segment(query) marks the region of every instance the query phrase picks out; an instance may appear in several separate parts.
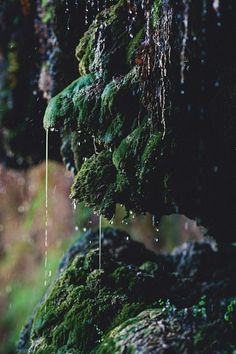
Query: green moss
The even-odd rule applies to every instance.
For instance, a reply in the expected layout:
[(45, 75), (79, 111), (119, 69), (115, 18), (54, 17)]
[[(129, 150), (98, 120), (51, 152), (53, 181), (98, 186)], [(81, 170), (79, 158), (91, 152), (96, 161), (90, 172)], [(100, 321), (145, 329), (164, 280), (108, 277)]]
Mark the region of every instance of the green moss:
[(161, 148), (162, 146), (162, 132), (158, 132), (154, 134), (151, 134), (145, 147), (141, 157), (140, 166), (140, 180), (145, 179), (146, 177), (149, 173), (149, 171), (155, 169), (158, 159), (158, 154), (160, 159), (162, 152)]
[(119, 142), (120, 142), (124, 134), (125, 118), (123, 115), (118, 113), (112, 120), (111, 124), (108, 127), (104, 134), (103, 135), (102, 134), (101, 141), (106, 144), (115, 145)]
[[(122, 21), (123, 16), (120, 15), (124, 11), (125, 5), (124, 7), (125, 0), (121, 0), (109, 8), (109, 12), (103, 11), (97, 15), (96, 19), (89, 28), (80, 41), (76, 49), (76, 56), (79, 62), (79, 70), (81, 75), (85, 75), (91, 72), (96, 72), (98, 77), (101, 74), (99, 68), (106, 68), (113, 53), (112, 53), (107, 49), (106, 51), (98, 49), (98, 45), (99, 29), (101, 24), (105, 21), (106, 25), (104, 30), (104, 37), (108, 38), (113, 35), (116, 30), (116, 35), (112, 37), (114, 42), (112, 44), (113, 50), (119, 48), (121, 44), (124, 45), (124, 41), (128, 42), (127, 41), (127, 35), (122, 31), (123, 25), (119, 26), (119, 22)], [(104, 69), (101, 75), (105, 74)], [(109, 45), (108, 40), (105, 44)], [(118, 40), (120, 42), (115, 42)]]
[(80, 170), (76, 176), (71, 192), (71, 197), (79, 201), (85, 201), (86, 205), (92, 207), (110, 217), (114, 214), (115, 210), (114, 198), (115, 188), (115, 182), (116, 174), (115, 169), (112, 163), (111, 152), (105, 150), (100, 153), (94, 155), (85, 161), (84, 162)]
[(102, 337), (115, 327), (128, 319), (132, 316), (136, 316), (146, 306), (142, 300), (142, 296), (139, 292), (131, 293), (134, 286), (127, 291), (126, 284), (137, 283), (136, 273), (131, 270), (126, 266), (123, 266), (104, 255), (103, 260), (104, 267), (103, 271), (96, 269), (98, 265), (98, 254), (97, 250), (91, 250), (84, 256), (76, 256), (67, 269), (62, 273), (52, 289), (45, 302), (38, 311), (34, 320), (31, 334), (32, 342), (30, 350), (33, 353), (42, 353), (45, 348), (50, 348), (51, 352), (77, 352), (81, 353), (96, 352), (95, 348), (100, 342)]
[(227, 309), (224, 316), (225, 321), (229, 323), (232, 327), (236, 329), (236, 298), (233, 298), (230, 302), (227, 307)]
[(98, 120), (100, 108), (100, 101), (101, 93), (103, 89), (103, 84), (101, 81), (97, 81), (89, 85), (85, 86), (73, 96), (74, 108), (74, 112), (76, 119), (78, 130), (82, 130), (85, 133), (97, 132), (99, 125), (98, 126), (99, 120)]
[(146, 126), (139, 126), (130, 134), (124, 139), (122, 141), (118, 148), (114, 151), (112, 159), (114, 164), (117, 169), (130, 176), (135, 175), (137, 165), (134, 165), (139, 163), (139, 159), (143, 150), (146, 145), (148, 138), (148, 130), (151, 129)]
[(54, 13), (55, 9), (54, 5), (49, 2), (47, 1), (49, 0), (41, 0), (41, 5), (43, 10), (42, 13), (42, 22), (46, 24), (47, 24), (53, 20), (54, 18)]
[(206, 318), (207, 317), (206, 302), (206, 296), (202, 296), (201, 299), (200, 299), (198, 304), (193, 306), (192, 310), (193, 314), (193, 316), (198, 317)]
[(134, 64), (135, 60), (136, 54), (137, 49), (140, 47), (141, 43), (144, 39), (145, 33), (145, 29), (143, 28), (142, 27), (130, 42), (127, 48), (127, 61), (129, 65), (130, 65)]
[(86, 86), (91, 84), (93, 81), (93, 75), (88, 75), (80, 78), (74, 81), (60, 93), (51, 99), (46, 110), (44, 117), (44, 128), (46, 129), (62, 127), (64, 123), (65, 124), (72, 124), (74, 117), (74, 106), (73, 97), (77, 95), (77, 93), (81, 90)]
[(144, 263), (140, 266), (140, 269), (149, 273), (152, 274), (158, 270), (158, 264), (154, 262), (150, 261), (148, 261)]
[(90, 27), (89, 29), (84, 35), (80, 41), (78, 46), (76, 48), (76, 55), (77, 59), (79, 62), (79, 69), (80, 75), (86, 75), (90, 73), (90, 68), (92, 63), (94, 59), (94, 49), (96, 36), (96, 32), (98, 28), (97, 24), (94, 22)]
[(159, 9), (161, 4), (161, 0), (154, 0), (153, 2), (152, 13), (151, 22), (153, 27), (156, 28), (158, 22), (159, 14)]

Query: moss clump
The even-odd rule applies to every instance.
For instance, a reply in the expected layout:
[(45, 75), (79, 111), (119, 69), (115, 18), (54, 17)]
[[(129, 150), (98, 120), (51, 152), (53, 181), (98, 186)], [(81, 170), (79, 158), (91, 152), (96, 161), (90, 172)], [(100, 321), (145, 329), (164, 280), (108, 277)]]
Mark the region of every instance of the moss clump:
[[(107, 9), (98, 14), (95, 21), (92, 24), (81, 40), (76, 49), (76, 56), (79, 62), (79, 70), (81, 75), (85, 75), (91, 72), (95, 72), (98, 76), (107, 75), (111, 76), (114, 71), (113, 63), (118, 57), (122, 59), (123, 49), (129, 42), (129, 38), (127, 32), (123, 31), (124, 25), (123, 21), (125, 17), (125, 12), (127, 8), (124, 0), (119, 0), (116, 4), (111, 6), (108, 13)], [(104, 50), (102, 46), (101, 41), (104, 41)], [(100, 71), (102, 67), (103, 72)]]
[[(122, 265), (107, 254), (103, 254), (103, 270), (98, 270), (98, 252), (96, 249), (88, 252), (86, 256), (79, 255), (75, 257), (61, 274), (55, 284), (47, 298), (37, 313), (34, 319), (31, 331), (31, 346), (29, 351), (36, 354), (42, 353), (45, 348), (50, 348), (51, 352), (68, 352), (85, 353), (92, 352), (101, 341), (102, 337), (117, 325), (126, 320), (131, 316), (137, 315), (142, 309), (150, 305), (148, 300), (146, 305), (140, 292), (132, 293), (131, 288), (127, 291), (125, 284), (132, 283), (134, 289), (139, 279), (136, 275), (138, 268), (134, 266), (130, 269), (127, 265)], [(151, 288), (149, 282), (149, 277), (143, 272), (144, 283), (143, 285), (148, 287), (151, 293)], [(155, 297), (155, 293), (152, 292), (151, 302)]]
[(100, 153), (96, 154), (85, 160), (80, 170), (76, 176), (75, 181), (73, 185), (71, 193), (71, 197), (79, 201), (85, 201), (88, 206), (101, 211), (101, 212), (110, 217), (114, 214), (115, 210), (115, 205), (114, 200), (116, 173), (115, 168), (112, 163), (111, 152), (107, 151), (103, 151)]
[[(29, 353), (37, 354), (46, 352), (46, 348), (50, 348), (51, 352), (62, 353), (101, 353), (105, 354), (135, 352), (139, 351), (143, 353), (162, 352), (163, 347), (171, 353), (232, 353), (236, 346), (235, 329), (235, 248), (229, 255), (228, 250), (217, 251), (209, 248), (206, 254), (209, 242), (193, 243), (178, 249), (170, 255), (155, 255), (145, 250), (142, 245), (127, 239), (127, 234), (110, 228), (103, 230), (102, 247), (102, 270), (98, 269), (99, 260), (98, 243), (98, 232), (89, 231), (74, 244), (61, 262), (59, 275), (46, 298), (36, 312), (30, 331), (23, 334), (30, 346)], [(183, 257), (188, 265), (192, 269), (180, 269), (183, 265)], [(223, 261), (221, 269), (215, 267), (219, 260)], [(21, 350), (27, 353), (26, 346)], [(198, 252), (195, 258), (194, 249)]]
[[(176, 353), (180, 353), (184, 352), (189, 353), (214, 353), (212, 352), (230, 353), (234, 351), (236, 346), (233, 331), (228, 328), (224, 330), (224, 325), (221, 316), (224, 306), (218, 303), (214, 310), (210, 309), (209, 301), (206, 305), (208, 309), (207, 315), (203, 317), (201, 316), (197, 318), (192, 315), (196, 310), (197, 304), (193, 308), (179, 309), (168, 301), (164, 302), (162, 301), (154, 308), (145, 310), (136, 316), (125, 321), (120, 325), (109, 332), (95, 352), (101, 354), (118, 353), (136, 353), (141, 349), (144, 353), (162, 352), (164, 346), (166, 351)], [(225, 338), (218, 340), (215, 333), (222, 333), (223, 330)], [(218, 316), (216, 320), (215, 315), (216, 308)], [(200, 308), (202, 312), (202, 305), (200, 304)]]
[(236, 328), (236, 298), (235, 298), (231, 300), (227, 307), (227, 310), (224, 316), (225, 321), (229, 323), (235, 330)]
[(91, 135), (97, 133), (99, 126), (99, 120), (98, 120), (100, 109), (101, 101), (100, 97), (104, 86), (102, 81), (99, 80), (87, 86), (82, 89), (76, 94), (75, 94), (73, 98), (74, 106), (74, 112), (76, 119), (77, 129), (83, 131), (84, 135), (86, 133)]
[[(140, 89), (140, 70), (133, 62), (133, 56), (140, 45), (144, 35), (145, 21), (142, 6), (137, 4), (137, 9), (140, 13), (132, 25), (132, 36), (126, 31), (130, 24), (127, 15), (129, 9), (126, 1), (120, 0), (110, 5), (109, 10), (101, 11), (79, 42), (76, 51), (81, 77), (70, 85), (58, 95), (51, 100), (45, 114), (44, 123), (45, 128), (61, 128), (62, 134), (63, 146), (62, 150), (63, 158), (68, 167), (77, 173), (71, 196), (78, 201), (83, 201), (91, 207), (109, 217), (113, 216), (116, 202), (126, 204), (127, 209), (131, 208), (135, 211), (142, 211), (144, 205), (140, 205), (141, 181), (145, 173), (145, 184), (150, 176), (145, 172), (147, 164), (153, 160), (152, 155), (155, 154), (155, 149), (148, 146), (155, 144), (152, 137), (145, 151), (150, 134), (150, 126), (147, 113), (142, 103), (142, 93)], [(140, 158), (144, 152), (144, 158)], [(144, 159), (148, 160), (146, 165)]]
[(130, 42), (127, 48), (127, 61), (130, 65), (135, 64), (136, 54), (137, 50), (139, 49), (141, 44), (144, 39), (145, 35), (145, 29), (143, 28), (141, 28)]
[(80, 78), (72, 82), (69, 86), (56, 96), (51, 99), (45, 113), (44, 118), (44, 129), (56, 128), (56, 129), (65, 125), (73, 125), (74, 117), (74, 108), (73, 97), (85, 86), (90, 85), (93, 81), (93, 75), (88, 75)]

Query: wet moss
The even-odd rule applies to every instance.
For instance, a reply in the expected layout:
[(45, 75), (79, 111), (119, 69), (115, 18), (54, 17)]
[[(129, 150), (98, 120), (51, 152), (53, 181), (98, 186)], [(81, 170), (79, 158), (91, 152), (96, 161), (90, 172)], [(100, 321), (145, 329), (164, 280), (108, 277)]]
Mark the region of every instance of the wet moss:
[[(125, 284), (131, 280), (133, 284), (137, 283), (136, 274), (126, 266), (126, 270), (113, 260), (105, 258), (104, 263), (104, 269), (101, 271), (97, 269), (98, 261), (98, 255), (97, 250), (92, 250), (85, 256), (76, 256), (69, 266), (60, 276), (47, 298), (45, 302), (38, 311), (33, 322), (32, 330), (32, 343), (30, 348), (30, 352), (35, 353), (42, 353), (45, 348), (49, 348), (54, 352), (60, 352), (75, 351), (81, 353), (87, 353), (91, 351), (100, 343), (102, 336), (117, 325), (126, 320), (132, 315), (136, 315), (145, 305), (140, 294), (137, 293), (135, 300), (131, 299), (135, 296), (125, 291)], [(118, 273), (122, 274), (122, 282), (113, 282)], [(128, 280), (124, 281), (126, 273)]]
[[(122, 31), (123, 26), (119, 24), (122, 21), (125, 7), (125, 0), (119, 0), (116, 4), (112, 5), (109, 10), (105, 10), (98, 14), (95, 21), (92, 24), (81, 40), (76, 49), (76, 56), (79, 62), (79, 70), (81, 75), (85, 75), (91, 72), (95, 72), (99, 78), (99, 76), (107, 75), (107, 73), (111, 74), (110, 70), (112, 70), (112, 63), (114, 55), (119, 55), (119, 49), (127, 44), (128, 40), (128, 35)], [(105, 41), (106, 51), (99, 47), (98, 38)], [(110, 38), (114, 38), (112, 44), (110, 42)], [(100, 67), (103, 69), (101, 73)]]
[(100, 211), (106, 215), (111, 218), (115, 211), (115, 207), (114, 200), (116, 173), (115, 168), (112, 163), (111, 152), (105, 150), (100, 153), (94, 155), (87, 159), (83, 164), (81, 168), (77, 174), (71, 192), (71, 197), (79, 201), (85, 201), (88, 206)]
[(141, 44), (144, 39), (145, 35), (145, 29), (143, 28), (142, 27), (130, 42), (127, 48), (127, 61), (129, 65), (133, 65), (135, 64), (136, 54), (137, 50), (140, 48)]
[(225, 321), (229, 323), (235, 330), (236, 328), (236, 298), (233, 298), (228, 305), (227, 308), (226, 312), (224, 316)]
[[(178, 249), (171, 255), (155, 255), (145, 250), (142, 245), (127, 239), (127, 234), (111, 229), (103, 229), (102, 270), (98, 269), (99, 257), (98, 248), (98, 232), (89, 231), (72, 246), (63, 260), (56, 280), (47, 296), (36, 312), (31, 330), (24, 335), (31, 346), (28, 353), (43, 353), (48, 347), (52, 352), (63, 353), (122, 353), (142, 351), (146, 353), (153, 352), (162, 352), (163, 347), (170, 352), (179, 353), (215, 353), (213, 352), (230, 353), (236, 348), (235, 326), (235, 248), (226, 260), (224, 250), (219, 251), (211, 249), (206, 255), (207, 242), (193, 243)], [(182, 269), (183, 257), (187, 258), (191, 264), (191, 274)], [(217, 269), (213, 264), (223, 258), (221, 270)], [(209, 262), (200, 277), (199, 272), (205, 264), (205, 256)], [(194, 254), (197, 249), (197, 260)]]
[(51, 99), (45, 113), (44, 118), (44, 129), (56, 128), (55, 129), (62, 127), (64, 125), (72, 125), (75, 117), (74, 114), (74, 108), (73, 97), (77, 95), (85, 86), (90, 85), (93, 81), (93, 75), (88, 75), (80, 78), (74, 81), (60, 93)]

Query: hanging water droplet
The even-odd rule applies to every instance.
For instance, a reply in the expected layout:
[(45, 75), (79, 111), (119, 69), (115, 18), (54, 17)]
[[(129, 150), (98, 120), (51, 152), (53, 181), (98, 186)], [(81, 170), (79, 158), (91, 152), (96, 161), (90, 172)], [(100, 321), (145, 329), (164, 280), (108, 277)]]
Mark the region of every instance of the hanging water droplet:
[(220, 6), (220, 0), (213, 0), (213, 8), (215, 11), (218, 17), (219, 15), (220, 17), (220, 10), (219, 12)]
[(77, 204), (75, 200), (72, 201), (73, 210), (75, 211), (77, 207)]

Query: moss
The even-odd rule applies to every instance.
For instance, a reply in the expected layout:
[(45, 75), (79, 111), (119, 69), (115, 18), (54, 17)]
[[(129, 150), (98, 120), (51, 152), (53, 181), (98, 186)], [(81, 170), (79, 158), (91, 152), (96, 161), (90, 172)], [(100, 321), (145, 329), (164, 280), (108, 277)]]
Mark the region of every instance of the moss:
[(46, 0), (40, 0), (43, 11), (42, 12), (42, 22), (45, 24), (47, 24), (52, 21), (54, 17), (54, 13), (55, 9), (53, 4), (47, 2), (49, 1)]
[[(197, 258), (192, 256), (193, 249), (191, 244), (182, 248), (182, 255), (178, 249), (171, 256), (155, 255), (145, 250), (143, 246), (127, 239), (127, 234), (111, 229), (104, 229), (102, 243), (102, 270), (99, 270), (98, 232), (88, 232), (71, 247), (62, 263), (59, 275), (46, 298), (36, 313), (30, 335), (30, 353), (42, 353), (49, 347), (51, 352), (62, 353), (125, 353), (141, 351), (145, 353), (162, 352), (163, 346), (171, 353), (193, 352), (220, 353), (232, 353), (236, 345), (235, 325), (235, 249), (227, 260), (221, 252), (213, 249), (205, 254), (207, 242), (195, 243), (197, 250)], [(181, 273), (182, 257), (186, 258), (191, 266), (191, 274)], [(221, 269), (212, 271), (220, 258), (223, 263)], [(204, 254), (207, 258), (208, 267), (205, 268)], [(204, 268), (202, 275), (194, 271)], [(222, 293), (222, 280), (225, 284)]]
[(206, 296), (202, 296), (201, 299), (200, 299), (198, 304), (193, 306), (192, 310), (193, 312), (193, 316), (198, 317), (206, 318), (207, 317), (206, 308)]
[[(45, 348), (50, 348), (51, 352), (74, 352), (85, 353), (92, 352), (93, 348), (100, 343), (101, 337), (117, 325), (140, 312), (144, 305), (141, 293), (136, 293), (134, 301), (129, 290), (127, 293), (125, 285), (130, 282), (133, 277), (133, 283), (136, 283), (136, 276), (132, 269), (122, 266), (110, 258), (106, 258), (108, 255), (103, 256), (104, 272), (97, 269), (98, 263), (98, 255), (97, 250), (91, 250), (84, 256), (76, 256), (69, 266), (59, 277), (47, 298), (45, 302), (38, 311), (35, 317), (31, 333), (32, 342), (30, 352), (35, 353), (42, 353)], [(113, 279), (118, 275), (119, 280), (114, 284)], [(123, 279), (127, 276), (127, 280)]]
[(76, 48), (76, 55), (77, 59), (79, 62), (79, 69), (80, 75), (86, 75), (90, 73), (91, 62), (92, 63), (94, 59), (94, 48), (96, 36), (96, 32), (98, 28), (95, 22), (90, 26), (89, 30), (88, 30), (84, 35), (80, 41), (78, 46)]
[(144, 263), (140, 266), (140, 269), (149, 273), (152, 274), (158, 270), (158, 268), (159, 268), (157, 263), (150, 261), (148, 261)]
[(99, 120), (98, 120), (100, 108), (100, 101), (101, 93), (103, 89), (103, 82), (98, 80), (90, 85), (83, 87), (78, 93), (73, 96), (74, 108), (74, 113), (76, 117), (77, 126), (78, 130), (82, 130), (84, 133), (88, 133), (97, 132), (99, 125), (98, 126)]
[(104, 134), (102, 134), (101, 139), (101, 141), (105, 144), (113, 145), (117, 145), (122, 139), (122, 138), (124, 135), (125, 118), (122, 114), (118, 113), (112, 120), (111, 124), (109, 125)]
[(155, 169), (158, 162), (158, 156), (160, 160), (160, 158), (162, 153), (162, 132), (158, 132), (154, 134), (151, 134), (141, 156), (140, 167), (140, 178), (141, 180), (146, 178), (146, 177), (149, 173), (149, 171)]
[(161, 0), (154, 0), (153, 3), (152, 12), (151, 21), (153, 28), (157, 28), (156, 27), (158, 23), (159, 13), (160, 6), (161, 4)]
[[(92, 24), (89, 29), (84, 35), (80, 41), (76, 49), (76, 56), (79, 62), (79, 70), (81, 75), (87, 74), (91, 72), (96, 72), (99, 77), (99, 68), (107, 68), (112, 59), (115, 50), (116, 51), (127, 42), (128, 38), (127, 34), (123, 30), (123, 25), (122, 21), (125, 7), (125, 0), (119, 0), (116, 4), (112, 5), (109, 9), (109, 13), (105, 10), (98, 14), (95, 21)], [(106, 51), (99, 49), (97, 41), (99, 37), (100, 30), (99, 29), (102, 23), (106, 22), (105, 23), (105, 28), (103, 28), (103, 35), (105, 42), (106, 47)], [(113, 41), (111, 51), (108, 47), (112, 45), (109, 42), (109, 38), (113, 37)], [(116, 34), (114, 37), (113, 35), (116, 30)], [(105, 74), (104, 70), (102, 74)]]
[(62, 127), (63, 125), (72, 124), (74, 117), (74, 108), (73, 97), (77, 95), (78, 92), (86, 86), (91, 84), (93, 81), (93, 75), (88, 75), (80, 78), (74, 81), (60, 93), (51, 99), (46, 110), (44, 117), (44, 128), (46, 129)]
[(80, 170), (76, 176), (75, 181), (72, 187), (71, 193), (71, 197), (79, 201), (85, 201), (86, 205), (94, 208), (100, 211), (111, 218), (115, 211), (114, 197), (115, 189), (115, 182), (116, 174), (115, 169), (112, 163), (111, 152), (105, 150), (100, 153), (94, 155), (85, 161), (84, 162)]
[(127, 48), (127, 61), (129, 65), (131, 65), (135, 63), (136, 54), (137, 48), (138, 50), (140, 46), (142, 41), (144, 40), (145, 33), (145, 29), (143, 28), (142, 27), (130, 42)]
[[(140, 155), (144, 148), (146, 144), (148, 139), (148, 135), (147, 133), (150, 128), (144, 125), (138, 127), (130, 134), (125, 138), (114, 152), (113, 155), (113, 162), (117, 169), (128, 175), (129, 177), (134, 178), (136, 171), (136, 167), (139, 162)], [(134, 163), (135, 160), (136, 166)]]
[(227, 307), (227, 309), (224, 316), (225, 321), (229, 323), (235, 330), (236, 328), (236, 298), (233, 298), (230, 302)]

